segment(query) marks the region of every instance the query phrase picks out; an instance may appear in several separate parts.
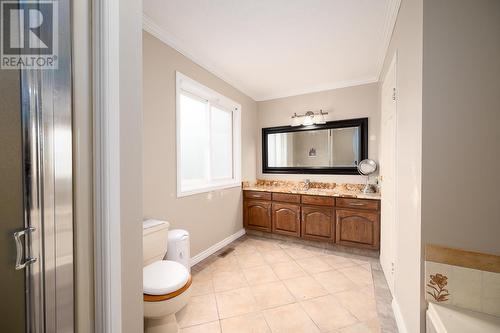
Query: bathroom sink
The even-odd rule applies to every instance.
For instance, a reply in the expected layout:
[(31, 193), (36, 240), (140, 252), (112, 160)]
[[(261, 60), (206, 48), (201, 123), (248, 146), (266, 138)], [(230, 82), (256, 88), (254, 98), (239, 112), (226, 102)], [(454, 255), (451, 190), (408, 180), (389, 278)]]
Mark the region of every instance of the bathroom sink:
[(292, 190), (296, 192), (306, 192), (310, 189), (305, 189), (300, 187), (293, 187)]

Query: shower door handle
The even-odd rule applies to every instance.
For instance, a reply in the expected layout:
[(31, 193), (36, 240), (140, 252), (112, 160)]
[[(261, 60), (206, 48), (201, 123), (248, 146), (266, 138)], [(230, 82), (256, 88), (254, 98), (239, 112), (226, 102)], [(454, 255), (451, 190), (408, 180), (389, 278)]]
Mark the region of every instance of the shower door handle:
[(31, 227), (28, 228), (20, 231), (18, 231), (13, 234), (16, 245), (16, 253), (17, 251), (15, 269), (18, 270), (24, 269), (27, 266), (33, 263), (37, 260), (36, 258), (32, 258), (30, 257), (26, 258), (24, 254), (24, 249), (23, 244), (21, 240), (22, 237), (26, 239), (26, 235), (30, 234), (36, 230), (35, 228)]

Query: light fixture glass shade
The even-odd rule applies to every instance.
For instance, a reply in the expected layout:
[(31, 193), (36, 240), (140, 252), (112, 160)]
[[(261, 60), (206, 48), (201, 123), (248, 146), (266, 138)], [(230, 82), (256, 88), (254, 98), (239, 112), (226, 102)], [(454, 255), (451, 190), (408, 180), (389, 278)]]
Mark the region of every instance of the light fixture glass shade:
[(314, 118), (316, 124), (324, 124), (326, 123), (324, 115), (321, 111), (320, 113), (315, 116), (315, 120)]
[(292, 121), (291, 126), (296, 127), (301, 125), (301, 122), (299, 117), (295, 115), (293, 116), (292, 117)]
[(299, 126), (301, 125), (308, 126), (316, 124), (324, 124), (326, 123), (325, 116), (329, 113), (327, 112), (323, 112), (321, 109), (320, 111), (316, 113), (313, 111), (308, 111), (304, 114), (300, 114), (294, 113), (294, 114), (291, 118), (291, 126)]
[(305, 116), (302, 124), (305, 126), (313, 125), (314, 123), (314, 115), (308, 115), (306, 116)]

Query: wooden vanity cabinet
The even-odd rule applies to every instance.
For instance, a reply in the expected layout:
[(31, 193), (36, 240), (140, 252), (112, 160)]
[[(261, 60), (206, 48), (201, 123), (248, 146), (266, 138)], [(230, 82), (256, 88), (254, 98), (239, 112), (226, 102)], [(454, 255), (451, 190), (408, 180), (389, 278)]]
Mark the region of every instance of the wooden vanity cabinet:
[(379, 249), (380, 239), (380, 228), (379, 211), (369, 211), (345, 209), (336, 209), (336, 243), (342, 245), (354, 246), (371, 249)]
[(380, 201), (376, 200), (352, 198), (338, 198), (322, 196), (253, 191), (244, 191), (243, 215), (245, 228), (313, 240), (330, 242), (342, 245), (375, 250), (379, 250), (380, 242)]
[(302, 208), (302, 221), (301, 225), (302, 237), (306, 239), (319, 240), (333, 241), (335, 232), (334, 225), (334, 211), (332, 207), (314, 206), (308, 206), (304, 205)]
[(244, 191), (244, 198), (247, 199), (266, 200), (271, 200), (272, 196), (272, 194), (267, 192), (251, 191)]
[(300, 205), (287, 203), (273, 202), (272, 205), (272, 232), (274, 233), (297, 237), (300, 237), (300, 221), (301, 217), (300, 213), (301, 209)]
[(335, 204), (335, 198), (331, 197), (321, 196), (306, 195), (302, 195), (301, 201), (303, 204), (314, 205), (326, 206), (333, 207)]
[(366, 210), (372, 210), (376, 211), (379, 210), (380, 205), (380, 201), (378, 200), (359, 199), (353, 198), (336, 198), (336, 205), (337, 209), (342, 208), (352, 209), (357, 210), (361, 209)]
[(267, 201), (250, 199), (246, 199), (244, 202), (243, 211), (243, 216), (244, 224), (245, 228), (258, 230), (263, 231), (272, 232), (271, 202)]

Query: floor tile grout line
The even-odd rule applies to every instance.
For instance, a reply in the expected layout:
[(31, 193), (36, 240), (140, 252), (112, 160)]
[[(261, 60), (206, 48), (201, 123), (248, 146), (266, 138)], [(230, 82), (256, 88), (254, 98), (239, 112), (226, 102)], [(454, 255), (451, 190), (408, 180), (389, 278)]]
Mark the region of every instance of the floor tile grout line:
[[(319, 326), (309, 314), (304, 308), (302, 304), (300, 303), (302, 302), (298, 302), (298, 304), (299, 306), (306, 315), (312, 322), (317, 328), (319, 332), (323, 332)], [(323, 296), (318, 296), (321, 297)]]
[[(221, 322), (224, 320), (245, 316), (253, 314), (262, 314), (266, 322), (267, 325), (271, 331), (271, 329), (263, 313), (268, 310), (270, 310), (285, 306), (294, 304), (298, 304), (301, 308), (317, 327), (321, 332), (321, 330), (317, 324), (314, 320), (307, 312), (302, 305), (302, 303), (324, 297), (329, 296), (333, 296), (333, 293), (329, 293), (326, 295), (317, 296), (301, 300), (296, 299), (295, 296), (293, 302), (277, 305), (266, 308), (258, 308), (257, 310), (246, 313), (234, 315), (224, 318), (220, 318), (219, 313), (218, 314), (218, 320), (209, 321), (182, 327), (181, 329), (184, 329), (204, 325), (217, 321), (218, 321), (222, 333), (222, 329)], [(346, 308), (340, 303), (338, 304), (345, 310), (359, 323), (364, 323), (360, 320)], [(215, 293), (214, 295), (216, 302), (216, 307), (218, 313), (218, 305), (217, 299)], [(353, 325), (347, 325), (348, 326), (338, 327), (340, 328), (348, 327)], [(241, 289), (240, 287), (236, 289)]]
[(263, 310), (261, 314), (263, 318), (265, 323), (266, 323), (266, 325), (271, 333), (272, 333), (273, 330), (272, 329), (266, 318), (265, 314), (263, 312)]
[[(357, 322), (361, 322), (353, 312), (345, 306), (344, 306), (340, 300), (338, 302), (341, 307), (348, 312), (351, 316), (357, 320)], [(336, 294), (332, 294), (333, 297), (334, 296)], [(341, 292), (343, 292), (342, 290)]]
[[(250, 294), (252, 297), (257, 308), (257, 303), (251, 289), (251, 286), (244, 286), (246, 287), (242, 287), (229, 290), (221, 292), (218, 294), (227, 292), (232, 291), (239, 289), (247, 288), (250, 290)], [(253, 313), (256, 313), (260, 311), (260, 309), (255, 310), (257, 311), (252, 311), (245, 314), (240, 314), (232, 316), (230, 316), (226, 318), (221, 318), (219, 314), (218, 315), (219, 321), (240, 316)], [(216, 303), (217, 301), (217, 297), (215, 297), (216, 299)], [(218, 308), (218, 304), (217, 302), (217, 306)]]
[(277, 241), (281, 246), (283, 242), (288, 245), (292, 244), (296, 247), (308, 249), (321, 252), (327, 254), (333, 254), (344, 257), (344, 258), (366, 260), (375, 261), (379, 258), (369, 255), (364, 255), (360, 253), (356, 253), (347, 251), (343, 251), (340, 249), (331, 248), (327, 247), (310, 245), (299, 240), (293, 241), (295, 240), (283, 240), (275, 238), (271, 238), (258, 235), (250, 234), (246, 235), (251, 238), (264, 239), (268, 241)]
[(253, 311), (245, 313), (234, 315), (232, 315), (228, 317), (220, 319), (218, 320), (221, 321), (231, 319), (244, 316), (255, 314), (261, 313), (263, 311), (258, 310), (254, 310), (256, 311)]
[[(257, 310), (246, 313), (234, 315), (224, 318), (220, 318), (219, 313), (218, 314), (218, 321), (220, 321), (237, 317), (258, 313), (262, 313), (266, 311), (293, 304), (299, 304), (303, 310), (307, 313), (301, 304), (303, 303), (324, 297), (331, 296), (335, 298), (335, 294), (341, 293), (349, 290), (341, 291), (334, 293), (329, 292), (325, 295), (316, 296), (300, 300), (293, 296), (293, 295), (286, 285), (285, 286), (294, 299), (293, 302), (286, 303), (278, 305), (271, 306), (266, 308), (260, 308), (259, 306)], [(355, 314), (354, 314), (339, 301), (335, 300), (338, 304), (354, 318), (356, 319), (357, 323), (362, 323), (365, 322), (357, 318)], [(212, 322), (216, 320), (192, 325), (182, 327), (185, 328), (203, 325)], [(214, 296), (216, 301), (217, 311), (218, 312), (218, 304), (217, 299), (215, 293)], [(251, 289), (250, 291), (255, 301), (255, 297)], [(240, 287), (242, 288), (231, 289), (234, 290), (248, 287)], [(227, 291), (225, 291), (218, 293), (223, 293)], [(314, 321), (311, 316), (310, 319)], [(348, 325), (344, 327), (351, 326), (352, 325)], [(269, 283), (274, 283), (273, 281)]]
[[(260, 311), (262, 311), (262, 312), (267, 310), (273, 308), (289, 304), (290, 304), (295, 302), (290, 302), (290, 303), (283, 304), (270, 307), (266, 308), (260, 308), (259, 306)], [(255, 295), (251, 287), (251, 292), (254, 297), (255, 300)], [(278, 281), (274, 282), (270, 282), (273, 283), (280, 282), (284, 285), (285, 289), (286, 287), (281, 281)], [(293, 296), (289, 291), (289, 293), (293, 298)], [(295, 301), (295, 297), (294, 300)]]
[[(338, 299), (335, 299), (334, 295), (330, 293), (331, 294), (325, 296), (332, 296), (334, 297), (334, 301), (351, 316), (356, 320), (356, 323), (351, 325), (348, 325), (336, 328), (337, 329), (341, 329), (347, 327), (360, 323), (364, 322), (360, 320), (347, 308), (339, 301), (336, 300)], [(314, 299), (316, 299), (322, 297), (326, 297), (324, 296), (320, 296), (315, 298)], [(305, 301), (308, 301), (313, 300), (313, 299), (309, 299)], [(306, 313), (308, 312), (304, 310)]]
[(181, 331), (186, 329), (195, 327), (205, 325), (216, 322), (220, 322), (220, 320), (211, 320), (211, 321), (195, 324), (182, 327), (179, 327), (180, 332)]
[(219, 325), (221, 329), (221, 333), (222, 331), (222, 329), (220, 321), (221, 321), (219, 310), (219, 304), (218, 306), (217, 296), (215, 292), (215, 289), (214, 291), (214, 297), (216, 305), (217, 317), (219, 321)]
[[(309, 246), (305, 246), (299, 243), (292, 243), (288, 242), (283, 248), (283, 242), (277, 239), (270, 240), (266, 239), (265, 241), (270, 243), (274, 242), (280, 247), (275, 249), (277, 250), (284, 251), (287, 256), (291, 259), (288, 261), (271, 263), (265, 259), (264, 264), (258, 266), (269, 266), (274, 273), (276, 273), (273, 268), (276, 264), (288, 262), (294, 262), (302, 271), (307, 276), (312, 277), (315, 281), (319, 283), (314, 276), (315, 274), (319, 274), (331, 271), (338, 271), (341, 269), (352, 267), (358, 267), (367, 270), (371, 275), (372, 281), (371, 285), (374, 290), (374, 299), (376, 303), (379, 295), (375, 290), (377, 286), (374, 280), (374, 276), (372, 272), (373, 271), (374, 259), (370, 257), (365, 257), (360, 255), (348, 253), (338, 253), (331, 249), (322, 249), (314, 248), (313, 251), (317, 253), (307, 257), (294, 258), (289, 255), (286, 250), (293, 247), (307, 250), (311, 250)], [(303, 269), (302, 265), (297, 262), (299, 260), (324, 256), (326, 255), (333, 255), (345, 258), (349, 260), (354, 259), (364, 262), (364, 263), (354, 262), (352, 266), (340, 267), (336, 267), (326, 262), (333, 269), (325, 271), (313, 273)], [(246, 235), (245, 238), (241, 238), (233, 243), (229, 244), (228, 247), (241, 245), (246, 241), (255, 237)], [(284, 281), (295, 278), (294, 277), (290, 278), (282, 279), (278, 277), (278, 281), (271, 281), (257, 284), (260, 285), (267, 283), (280, 282), (284, 284), (286, 289), (289, 290)], [(295, 302), (284, 304), (286, 305), (303, 302), (309, 300), (320, 297), (324, 297), (325, 295), (302, 300), (295, 299)], [(267, 250), (263, 251), (259, 251), (259, 248), (252, 244), (248, 246), (256, 248), (260, 256), (264, 257)], [(207, 273), (211, 279), (211, 282), (213, 286), (213, 271)], [(243, 269), (240, 261), (237, 260), (238, 266), (241, 274)], [(202, 262), (207, 262), (216, 259), (211, 256)], [(276, 307), (272, 307), (265, 309), (258, 308), (262, 314), (262, 312)], [(248, 280), (245, 275), (246, 287), (252, 287), (248, 282)], [(361, 287), (357, 284), (359, 291), (369, 285)], [(238, 260), (238, 251), (235, 251), (234, 254)], [(342, 275), (348, 278), (345, 273), (340, 271)], [(369, 298), (372, 294), (364, 293)], [(365, 264), (370, 264), (368, 269)], [(328, 292), (328, 295), (333, 295), (333, 293)], [(252, 266), (248, 268), (256, 267), (257, 266)], [(378, 308), (377, 310), (377, 318), (378, 316)], [(211, 263), (206, 266), (209, 267)], [(273, 249), (268, 251), (274, 251)], [(218, 305), (216, 305), (218, 311)], [(266, 319), (266, 323), (269, 325)]]

